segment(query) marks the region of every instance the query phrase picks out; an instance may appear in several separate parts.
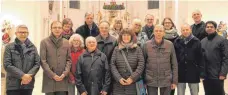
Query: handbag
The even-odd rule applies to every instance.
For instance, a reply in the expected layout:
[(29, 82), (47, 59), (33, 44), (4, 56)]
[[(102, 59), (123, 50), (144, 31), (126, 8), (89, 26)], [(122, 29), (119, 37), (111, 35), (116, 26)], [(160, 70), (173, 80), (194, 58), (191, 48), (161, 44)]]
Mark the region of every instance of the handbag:
[[(136, 85), (137, 95), (146, 95), (146, 87), (145, 89), (143, 78), (140, 76), (139, 80), (136, 82)], [(133, 73), (133, 72), (129, 64), (125, 54), (123, 50), (121, 50), (121, 54), (123, 55), (125, 62), (131, 74)]]

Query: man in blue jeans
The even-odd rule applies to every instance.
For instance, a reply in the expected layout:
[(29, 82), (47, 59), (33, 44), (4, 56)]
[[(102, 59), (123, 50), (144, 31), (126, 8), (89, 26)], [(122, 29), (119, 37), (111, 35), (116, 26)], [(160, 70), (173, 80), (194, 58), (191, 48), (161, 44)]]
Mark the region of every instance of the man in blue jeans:
[(177, 39), (174, 43), (175, 50), (178, 63), (178, 85), (177, 87), (178, 95), (185, 95), (186, 82), (188, 85), (189, 86), (191, 95), (198, 95), (199, 89), (200, 76), (201, 74), (203, 78), (203, 71), (204, 65), (202, 59), (203, 58), (201, 48), (201, 44), (199, 39), (193, 35), (191, 30), (191, 26), (187, 24), (183, 24), (181, 28), (181, 36), (177, 38)]

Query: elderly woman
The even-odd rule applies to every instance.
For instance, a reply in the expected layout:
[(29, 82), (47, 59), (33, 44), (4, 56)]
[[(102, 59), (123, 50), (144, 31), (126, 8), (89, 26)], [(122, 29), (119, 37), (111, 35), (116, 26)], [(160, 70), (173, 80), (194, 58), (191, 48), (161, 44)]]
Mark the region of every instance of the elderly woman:
[(78, 90), (81, 95), (107, 95), (107, 91), (109, 90), (110, 81), (111, 79), (108, 61), (105, 54), (103, 53), (98, 49), (97, 48), (97, 42), (95, 37), (90, 36), (86, 38), (86, 45), (87, 49), (86, 50), (79, 58), (77, 62), (76, 81), (77, 79), (76, 84)]
[(74, 33), (72, 28), (73, 26), (72, 20), (69, 18), (65, 18), (62, 22), (63, 31), (62, 34), (63, 38), (67, 39), (68, 41), (70, 38)]
[[(137, 95), (136, 87), (136, 83), (143, 71), (144, 67), (144, 59), (142, 51), (140, 47), (133, 41), (134, 37), (134, 33), (129, 29), (123, 29), (123, 30), (120, 34), (118, 43), (119, 42), (118, 46), (114, 49), (113, 54), (111, 60), (111, 71), (114, 79), (113, 84), (113, 95)], [(126, 59), (125, 61), (124, 56), (126, 56), (126, 58), (132, 70), (132, 73), (129, 68), (128, 70)]]
[(120, 33), (123, 28), (123, 25), (122, 20), (118, 19), (116, 19), (114, 23), (110, 32), (109, 33), (109, 34), (117, 39), (118, 39)]
[(162, 23), (163, 27), (164, 25), (165, 30), (165, 34), (164, 38), (172, 42), (173, 44), (176, 38), (177, 39), (179, 36), (177, 32), (177, 30), (174, 23), (173, 23), (172, 19), (167, 17), (166, 19), (165, 17)]
[(144, 32), (142, 32), (142, 24), (140, 19), (134, 19), (132, 25), (132, 30), (135, 34), (136, 37), (135, 40), (140, 47), (142, 48), (144, 44), (145, 44), (148, 39), (147, 34)]
[(69, 83), (70, 81), (68, 95), (75, 95), (75, 80), (76, 82), (75, 78), (76, 68), (76, 64), (80, 55), (85, 51), (84, 48), (84, 39), (78, 34), (74, 34), (70, 37), (69, 42), (69, 43), (71, 47), (71, 57), (72, 63), (71, 70), (69, 74)]

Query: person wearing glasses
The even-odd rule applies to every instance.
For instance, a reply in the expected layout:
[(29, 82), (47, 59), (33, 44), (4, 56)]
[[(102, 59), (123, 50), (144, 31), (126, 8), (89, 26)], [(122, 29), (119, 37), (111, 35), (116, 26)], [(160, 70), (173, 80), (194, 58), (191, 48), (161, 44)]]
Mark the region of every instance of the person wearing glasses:
[(68, 84), (69, 86), (68, 77), (68, 73), (70, 72), (71, 64), (71, 55), (70, 46), (68, 40), (64, 39), (61, 34), (62, 32), (62, 26), (61, 22), (57, 21), (53, 21), (51, 25), (51, 35), (43, 40), (41, 42), (40, 47), (41, 65), (44, 71), (43, 74), (43, 85), (42, 92), (45, 93), (47, 94), (45, 95), (67, 95), (68, 91)]
[(153, 32), (154, 28), (154, 23), (153, 25), (154, 21), (154, 16), (151, 14), (147, 14), (145, 19), (146, 25), (142, 28), (142, 32), (145, 32), (146, 33), (148, 38), (151, 39), (152, 37)]
[(16, 37), (15, 41), (9, 44), (5, 47), (4, 58), (4, 67), (7, 73), (6, 82), (6, 94), (9, 95), (32, 95), (33, 87), (34, 89), (35, 76), (39, 69), (40, 65), (40, 58), (38, 54), (37, 49), (33, 43), (28, 39), (29, 32), (28, 31), (28, 27), (24, 25), (19, 25), (16, 29)]

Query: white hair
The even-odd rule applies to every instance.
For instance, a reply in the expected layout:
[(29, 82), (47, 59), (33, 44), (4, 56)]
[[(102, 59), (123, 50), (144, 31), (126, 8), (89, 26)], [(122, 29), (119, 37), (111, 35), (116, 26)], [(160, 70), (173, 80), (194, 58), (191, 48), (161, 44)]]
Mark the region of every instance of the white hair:
[(164, 33), (165, 29), (163, 25), (155, 25), (154, 29), (157, 28), (159, 28), (163, 30)]
[(74, 39), (79, 38), (79, 39), (81, 43), (80, 47), (83, 48), (84, 48), (84, 40), (82, 36), (78, 34), (74, 34), (70, 37), (69, 42), (69, 43), (72, 48), (72, 41), (73, 43)]
[(96, 38), (92, 36), (88, 36), (90, 37), (87, 37), (85, 41), (87, 45), (88, 41), (92, 41), (90, 40), (95, 41), (97, 42)]

